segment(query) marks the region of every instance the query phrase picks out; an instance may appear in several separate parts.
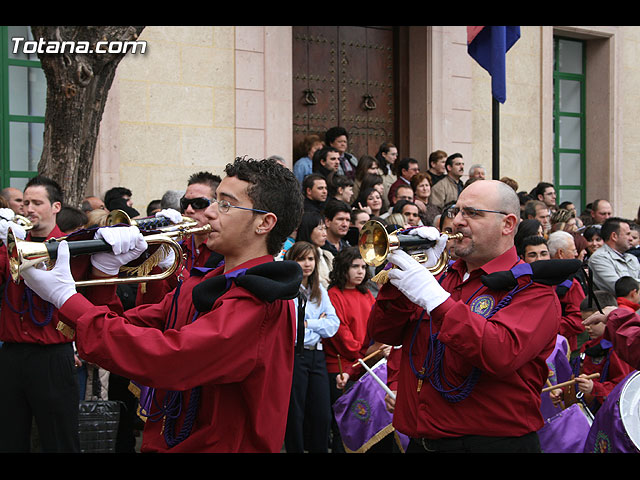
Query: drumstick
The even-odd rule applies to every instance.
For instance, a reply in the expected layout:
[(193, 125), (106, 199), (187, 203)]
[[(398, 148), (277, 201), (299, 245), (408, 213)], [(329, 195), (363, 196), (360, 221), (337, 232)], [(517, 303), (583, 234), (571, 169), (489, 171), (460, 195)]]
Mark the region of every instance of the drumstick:
[[(544, 393), (550, 391), (554, 389), (559, 388), (570, 385), (576, 383), (577, 379), (575, 377), (574, 379), (548, 387), (544, 388), (541, 393)], [(587, 376), (581, 378), (592, 379), (600, 377), (600, 373), (595, 373)]]
[[(339, 367), (339, 373), (341, 377), (343, 373), (341, 358), (340, 354), (337, 354), (338, 365)], [(340, 390), (344, 391), (344, 387)]]
[[(368, 355), (363, 358), (362, 361), (366, 362), (368, 360), (383, 351), (383, 348), (381, 348)], [(358, 362), (353, 364), (352, 367), (355, 367), (359, 365), (360, 360), (358, 360)]]

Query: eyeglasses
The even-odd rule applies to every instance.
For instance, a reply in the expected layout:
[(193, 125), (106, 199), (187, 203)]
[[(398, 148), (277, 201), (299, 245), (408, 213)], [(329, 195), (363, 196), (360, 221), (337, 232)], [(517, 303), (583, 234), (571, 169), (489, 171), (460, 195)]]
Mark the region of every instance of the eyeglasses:
[(190, 206), (195, 210), (199, 210), (207, 208), (211, 204), (211, 200), (205, 197), (187, 198), (183, 196), (180, 200), (180, 208), (184, 211)]
[(220, 212), (225, 214), (229, 212), (231, 208), (233, 208), (261, 213), (265, 214), (270, 212), (264, 210), (254, 209), (245, 207), (235, 206), (225, 200), (218, 200), (214, 199), (212, 203), (218, 203), (218, 208)]
[(491, 210), (482, 209), (478, 209), (471, 207), (462, 207), (462, 208), (454, 206), (447, 210), (447, 218), (455, 218), (458, 213), (460, 212), (464, 218), (476, 218), (480, 216), (478, 212), (495, 213), (504, 215), (508, 215), (507, 212)]

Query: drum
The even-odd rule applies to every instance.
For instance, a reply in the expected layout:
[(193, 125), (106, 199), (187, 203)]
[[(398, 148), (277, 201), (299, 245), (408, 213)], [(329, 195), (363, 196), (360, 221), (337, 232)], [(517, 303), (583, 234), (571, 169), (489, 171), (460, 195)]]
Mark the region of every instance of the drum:
[(615, 387), (596, 414), (593, 424), (588, 434), (584, 449), (584, 453), (640, 453), (640, 372), (634, 371)]
[(545, 425), (537, 432), (539, 439), (542, 453), (582, 453), (584, 449), (584, 445), (592, 425), (592, 420), (591, 413), (579, 403), (575, 403), (545, 421)]

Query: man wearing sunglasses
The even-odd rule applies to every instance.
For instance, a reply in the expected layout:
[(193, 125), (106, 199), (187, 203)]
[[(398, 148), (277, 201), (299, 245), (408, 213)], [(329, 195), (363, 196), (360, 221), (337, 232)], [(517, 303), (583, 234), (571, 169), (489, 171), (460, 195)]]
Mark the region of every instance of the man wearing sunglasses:
[[(156, 280), (146, 283), (143, 288), (138, 288), (136, 301), (137, 305), (156, 303), (177, 286), (179, 278), (185, 279), (193, 267), (203, 267), (210, 258), (212, 251), (206, 246), (207, 234), (193, 234), (180, 242), (184, 255), (184, 269), (180, 269), (172, 276), (163, 280)], [(182, 215), (194, 219), (199, 228), (209, 222), (204, 214), (216, 195), (216, 189), (221, 181), (220, 177), (209, 172), (203, 171), (191, 175), (188, 180), (187, 188), (184, 195), (180, 200), (180, 207)], [(162, 266), (153, 268), (151, 275), (158, 274)], [(164, 264), (172, 264), (169, 258)], [(220, 261), (222, 257), (216, 256)]]
[[(541, 391), (548, 377), (546, 359), (553, 349), (560, 322), (561, 308), (553, 287), (531, 282), (530, 267), (518, 257), (513, 239), (519, 220), (519, 200), (512, 188), (498, 181), (486, 180), (472, 183), (462, 191), (455, 206), (447, 211), (453, 222), (453, 232), (464, 235), (452, 245), (457, 261), (437, 279), (425, 268), (435, 264), (449, 239), (431, 227), (414, 228), (415, 234), (438, 242), (423, 265), (401, 250), (395, 250), (387, 258), (397, 268), (389, 269), (389, 281), (380, 290), (369, 321), (369, 334), (373, 340), (392, 345), (402, 345), (402, 356), (393, 424), (396, 429), (411, 438), (409, 452), (535, 452), (540, 450), (537, 432), (544, 424), (540, 413)], [(481, 276), (513, 269), (519, 291), (510, 286), (495, 291), (484, 285)]]
[[(153, 395), (148, 408), (142, 444), (143, 452), (279, 453), (284, 440), (293, 367), (296, 320), (293, 298), (298, 294), (303, 272), (296, 261), (273, 261), (284, 241), (301, 222), (303, 203), (298, 181), (291, 171), (272, 160), (238, 159), (227, 166), (216, 196), (204, 213), (212, 230), (209, 241), (214, 250), (225, 256), (225, 264), (216, 268), (195, 272), (158, 304), (138, 306), (121, 314), (93, 304), (76, 291), (68, 272), (68, 245), (61, 241), (55, 267), (49, 271), (33, 268), (23, 274), (25, 283), (59, 308), (65, 322), (75, 329), (81, 357), (149, 388)], [(112, 244), (115, 253), (101, 254), (101, 262), (94, 262), (96, 274), (110, 275), (111, 271), (97, 266), (116, 264), (119, 256), (138, 250), (140, 239), (144, 240), (135, 227), (113, 227), (97, 230), (121, 232)]]

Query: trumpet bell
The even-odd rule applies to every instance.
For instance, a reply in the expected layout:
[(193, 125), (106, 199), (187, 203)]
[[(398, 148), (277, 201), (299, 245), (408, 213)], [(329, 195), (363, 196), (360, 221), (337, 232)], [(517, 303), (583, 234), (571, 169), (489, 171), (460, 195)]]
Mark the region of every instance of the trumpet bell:
[[(383, 224), (375, 220), (370, 220), (364, 224), (361, 230), (358, 243), (361, 256), (367, 265), (378, 267), (386, 263), (388, 254), (397, 249), (402, 249), (421, 263), (426, 262), (426, 256), (424, 252), (435, 245), (437, 241), (425, 239), (417, 235), (412, 235), (404, 234), (399, 230), (389, 233)], [(449, 256), (447, 250), (445, 250), (436, 265), (428, 269), (434, 276), (440, 273), (448, 266)], [(457, 239), (462, 238), (462, 234), (448, 234), (450, 239)]]

